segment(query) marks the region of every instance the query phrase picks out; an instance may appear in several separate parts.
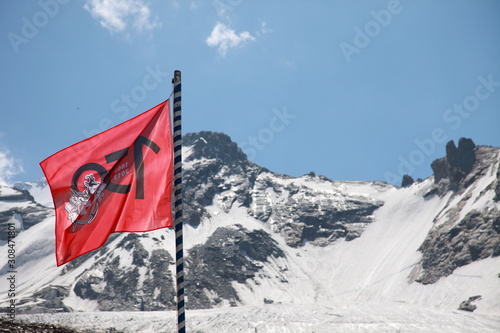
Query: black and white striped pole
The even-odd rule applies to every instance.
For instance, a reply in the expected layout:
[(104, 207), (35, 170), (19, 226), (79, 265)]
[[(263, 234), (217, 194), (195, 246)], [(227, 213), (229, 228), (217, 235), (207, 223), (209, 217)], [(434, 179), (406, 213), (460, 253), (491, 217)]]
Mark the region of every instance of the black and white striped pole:
[(185, 313), (184, 290), (184, 282), (183, 238), (182, 205), (182, 142), (181, 119), (181, 71), (175, 70), (173, 79), (174, 91), (173, 114), (173, 134), (174, 156), (174, 221), (176, 245), (176, 278), (177, 300), (177, 325), (178, 333), (185, 333)]

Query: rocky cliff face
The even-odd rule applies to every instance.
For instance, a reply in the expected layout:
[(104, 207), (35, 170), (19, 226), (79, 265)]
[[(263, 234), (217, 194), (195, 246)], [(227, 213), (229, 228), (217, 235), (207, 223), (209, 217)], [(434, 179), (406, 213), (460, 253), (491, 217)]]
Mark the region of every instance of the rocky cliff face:
[(448, 201), (443, 210), (436, 215), (433, 228), (420, 248), (423, 255), (421, 263), (416, 269), (419, 273), (416, 281), (426, 284), (434, 283), (441, 277), (451, 275), (456, 268), (469, 264), (474, 261), (500, 255), (500, 214), (498, 199), (500, 152), (498, 148), (482, 146), (476, 146), (471, 139), (461, 138), (457, 148), (452, 140), (446, 146), (446, 156), (433, 162), (432, 167), (434, 171), (434, 187), (427, 195), (448, 196)]
[(187, 262), (187, 283), (186, 287), (190, 292), (189, 308), (197, 309), (208, 308), (224, 305), (236, 306), (241, 301), (232, 283), (234, 282), (243, 284), (248, 280), (254, 278), (271, 258), (285, 257), (285, 253), (279, 247), (275, 240), (262, 230), (251, 231), (238, 224), (230, 227), (220, 227), (209, 237), (206, 243), (196, 246), (189, 251)]
[[(90, 268), (86, 269), (77, 279), (73, 289), (76, 296), (86, 300), (95, 300), (98, 305), (98, 309), (102, 311), (156, 311), (168, 309), (173, 309), (175, 292), (170, 269), (174, 262), (169, 253), (160, 247), (146, 250), (140, 238), (150, 238), (144, 234), (129, 233), (115, 244), (109, 242)], [(159, 239), (150, 239), (158, 245), (162, 244)], [(114, 250), (105, 249), (112, 245)]]
[(435, 184), (440, 185), (437, 187), (441, 194), (442, 194), (449, 190), (456, 191), (467, 187), (474, 178), (468, 177), (467, 182), (465, 181), (466, 176), (472, 171), (476, 160), (476, 146), (472, 140), (467, 138), (462, 138), (459, 140), (458, 149), (453, 141), (449, 141), (446, 146), (446, 156), (440, 159), (435, 160), (431, 165), (433, 171)]
[[(359, 236), (365, 226), (373, 221), (371, 214), (384, 203), (359, 193), (350, 193), (348, 183), (334, 182), (325, 177), (307, 175), (298, 179), (284, 175), (273, 173), (247, 160), (243, 152), (225, 134), (206, 132), (195, 134), (187, 134), (185, 140), (188, 166), (184, 173), (185, 186), (184, 199), (190, 204), (186, 206), (187, 222), (197, 226), (203, 218), (210, 218), (205, 206), (215, 203), (227, 213), (234, 205), (246, 208), (249, 215), (272, 226), (272, 230), (282, 235), (289, 246), (296, 247), (308, 241), (318, 245), (326, 245), (341, 237), (351, 240)], [(382, 183), (370, 183), (373, 188), (386, 189), (392, 186)]]

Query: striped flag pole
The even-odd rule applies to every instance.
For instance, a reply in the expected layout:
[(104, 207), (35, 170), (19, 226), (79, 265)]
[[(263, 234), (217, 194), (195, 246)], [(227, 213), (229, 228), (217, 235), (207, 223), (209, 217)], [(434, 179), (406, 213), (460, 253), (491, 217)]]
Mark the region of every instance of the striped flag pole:
[(174, 89), (173, 118), (173, 134), (174, 156), (174, 220), (176, 244), (176, 271), (177, 303), (177, 325), (178, 333), (185, 333), (185, 313), (184, 290), (184, 274), (183, 267), (184, 263), (183, 254), (183, 234), (182, 211), (182, 143), (181, 120), (181, 71), (175, 70), (173, 79)]

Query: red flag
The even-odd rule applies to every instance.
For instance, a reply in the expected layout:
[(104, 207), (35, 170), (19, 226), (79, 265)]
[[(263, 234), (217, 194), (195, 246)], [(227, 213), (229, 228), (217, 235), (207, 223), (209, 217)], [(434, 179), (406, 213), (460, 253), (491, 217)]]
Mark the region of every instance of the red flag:
[(103, 245), (112, 232), (143, 232), (172, 226), (171, 200), (173, 152), (169, 110), (169, 99), (155, 107), (135, 117), (106, 131), (64, 149), (44, 160), (40, 164), (47, 179), (53, 198), (56, 215), (56, 257), (58, 266), (70, 261)]

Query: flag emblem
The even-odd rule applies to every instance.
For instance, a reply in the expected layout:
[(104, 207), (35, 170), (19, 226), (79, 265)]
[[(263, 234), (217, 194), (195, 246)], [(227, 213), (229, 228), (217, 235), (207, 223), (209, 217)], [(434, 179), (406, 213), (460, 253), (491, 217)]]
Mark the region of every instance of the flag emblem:
[[(66, 203), (65, 209), (68, 213), (67, 219), (73, 223), (72, 232), (75, 232), (78, 225), (90, 224), (94, 219), (97, 214), (100, 200), (101, 201), (106, 184), (95, 180), (94, 174), (87, 174), (84, 183), (85, 191), (80, 192), (70, 189), (72, 194), (67, 205)], [(92, 197), (95, 192), (97, 194)]]

